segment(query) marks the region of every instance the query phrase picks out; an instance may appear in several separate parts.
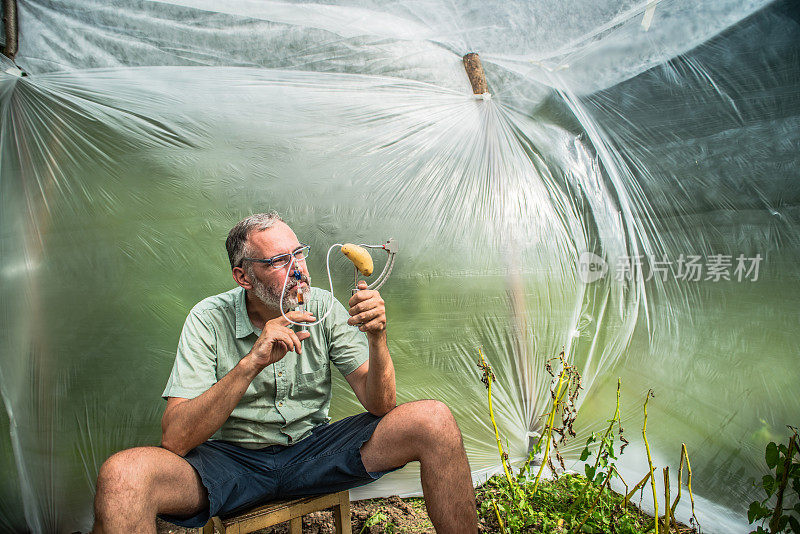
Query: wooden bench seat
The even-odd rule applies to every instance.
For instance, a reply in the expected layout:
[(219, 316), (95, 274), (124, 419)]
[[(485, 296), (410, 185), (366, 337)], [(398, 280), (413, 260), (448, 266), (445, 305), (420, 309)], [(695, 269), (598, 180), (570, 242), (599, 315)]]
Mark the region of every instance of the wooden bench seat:
[(216, 531), (221, 534), (244, 534), (288, 521), (290, 534), (301, 534), (302, 528), (302, 516), (314, 512), (327, 509), (332, 507), (334, 516), (337, 534), (351, 534), (349, 490), (336, 493), (306, 497), (296, 499), (271, 502), (234, 516), (224, 517), (213, 517), (205, 526), (198, 530), (198, 534), (212, 534)]

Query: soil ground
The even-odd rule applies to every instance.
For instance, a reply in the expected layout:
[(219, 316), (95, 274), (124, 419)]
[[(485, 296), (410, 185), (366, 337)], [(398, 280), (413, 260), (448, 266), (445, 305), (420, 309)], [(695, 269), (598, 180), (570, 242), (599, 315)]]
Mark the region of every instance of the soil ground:
[[(373, 499), (351, 502), (351, 524), (353, 534), (434, 534), (435, 532), (426, 512), (424, 499), (420, 497), (402, 499), (396, 496), (385, 498)], [(332, 511), (321, 511), (303, 516), (303, 534), (335, 534), (335, 529)], [(491, 515), (479, 517), (479, 533), (501, 533), (496, 517)], [(196, 530), (182, 528), (158, 519), (158, 534), (194, 534)], [(288, 522), (272, 527), (256, 531), (256, 534), (288, 534)], [(697, 530), (679, 522), (677, 531), (681, 534), (695, 534)], [(489, 493), (482, 491), (476, 491), (478, 511), (481, 509), (481, 502)], [(637, 514), (652, 521), (652, 517), (638, 510)]]
[[(426, 512), (423, 497), (401, 499), (396, 496), (385, 498), (351, 502), (351, 525), (354, 534), (414, 533), (427, 534), (434, 534), (435, 532)], [(332, 511), (322, 511), (303, 516), (303, 534), (333, 534), (335, 531)], [(181, 528), (159, 520), (158, 527), (158, 534), (194, 534), (194, 530)], [(288, 523), (257, 531), (258, 534), (288, 534)], [(481, 533), (498, 532), (493, 527), (483, 524), (480, 529)], [(368, 521), (373, 524), (367, 526)]]

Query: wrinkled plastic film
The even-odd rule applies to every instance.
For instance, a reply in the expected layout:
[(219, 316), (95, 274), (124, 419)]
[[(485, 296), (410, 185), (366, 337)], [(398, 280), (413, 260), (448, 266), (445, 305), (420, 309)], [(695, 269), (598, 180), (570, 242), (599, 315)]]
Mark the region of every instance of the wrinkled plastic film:
[[(308, 76), (292, 73), (269, 75), (261, 80), (250, 77), (250, 86), (240, 94), (226, 94), (213, 97), (222, 113), (209, 110), (207, 117), (194, 112), (191, 135), (181, 131), (182, 105), (198, 106), (198, 102), (181, 103), (179, 94), (168, 97), (172, 111), (162, 115), (158, 121), (146, 121), (143, 127), (154, 127), (154, 134), (168, 130), (170, 142), (138, 148), (135, 156), (97, 152), (79, 180), (84, 193), (93, 189), (88, 182), (97, 178), (99, 188), (110, 180), (136, 184), (135, 190), (114, 189), (120, 200), (113, 213), (103, 210), (94, 219), (86, 216), (86, 209), (96, 204), (94, 198), (76, 194), (63, 199), (64, 207), (47, 200), (41, 192), (47, 188), (73, 190), (77, 172), (66, 169), (55, 175), (34, 171), (35, 183), (43, 185), (20, 194), (28, 203), (40, 202), (42, 217), (58, 216), (61, 225), (84, 227), (86, 233), (74, 241), (51, 249), (63, 276), (77, 276), (90, 248), (95, 254), (110, 254), (109, 263), (125, 265), (92, 299), (95, 306), (104, 301), (113, 306), (117, 285), (121, 291), (131, 291), (141, 319), (158, 320), (158, 312), (165, 312), (160, 293), (140, 284), (149, 283), (145, 272), (156, 257), (166, 273), (192, 271), (195, 260), (173, 250), (165, 237), (169, 231), (153, 223), (168, 215), (160, 210), (184, 209), (168, 183), (164, 205), (141, 203), (143, 182), (131, 175), (151, 161), (177, 165), (189, 154), (228, 149), (252, 138), (252, 115), (238, 125), (227, 120), (229, 126), (215, 129), (195, 130), (200, 125), (226, 123), (221, 115), (230, 103), (244, 98), (263, 111), (255, 123), (273, 121), (275, 127), (266, 146), (273, 146), (277, 156), (260, 171), (275, 178), (269, 181), (256, 181), (257, 191), (247, 196), (252, 198), (277, 197), (290, 186), (298, 174), (311, 174), (312, 187), (319, 175), (320, 184), (305, 191), (306, 196), (288, 201), (282, 211), (300, 234), (315, 236), (315, 213), (297, 213), (306, 209), (314, 191), (324, 191), (328, 200), (324, 210), (352, 220), (352, 227), (368, 229), (359, 239), (374, 239), (391, 231), (402, 242), (408, 242), (403, 262), (416, 267), (405, 272), (396, 267), (391, 286), (386, 286), (385, 297), (391, 299), (394, 291), (399, 301), (409, 283), (417, 287), (419, 298), (411, 299), (412, 306), (431, 301), (435, 305), (428, 317), (424, 312), (411, 313), (403, 327), (403, 314), (393, 319), (399, 323), (393, 332), (400, 346), (409, 346), (398, 355), (398, 369), (407, 351), (417, 370), (397, 371), (406, 380), (419, 380), (429, 369), (439, 369), (442, 382), (447, 383), (447, 373), (470, 376), (477, 345), (497, 344), (492, 335), (500, 335), (507, 345), (496, 354), (508, 354), (507, 361), (498, 356), (494, 364), (499, 372), (511, 376), (517, 367), (524, 373), (504, 394), (498, 393), (502, 414), (527, 430), (535, 425), (534, 416), (546, 395), (546, 381), (541, 379), (541, 362), (521, 350), (528, 350), (528, 326), (506, 333), (497, 319), (505, 323), (508, 291), (518, 291), (522, 272), (515, 273), (517, 287), (511, 285), (511, 274), (521, 270), (524, 258), (540, 258), (539, 272), (528, 273), (532, 279), (547, 289), (549, 277), (556, 288), (547, 290), (561, 295), (563, 285), (574, 291), (574, 283), (563, 273), (563, 266), (555, 259), (569, 250), (575, 237), (569, 233), (581, 230), (576, 213), (557, 214), (550, 196), (566, 206), (569, 202), (555, 179), (530, 189), (526, 182), (534, 182), (538, 175), (529, 160), (536, 149), (522, 133), (507, 128), (512, 114), (492, 102), (474, 102), (468, 95), (449, 94), (433, 87), (411, 84), (409, 87), (364, 79), (349, 92), (341, 88), (323, 90), (322, 83), (308, 83)], [(104, 384), (95, 384), (90, 391), (72, 390), (78, 398), (85, 397), (81, 420), (89, 419), (75, 429), (78, 446), (84, 448), (85, 483), (90, 488), (99, 462), (114, 450), (110, 447), (100, 453), (90, 444), (108, 430), (104, 428), (93, 429), (90, 407), (101, 408), (104, 395), (95, 390)], [(569, 325), (574, 314), (574, 302), (564, 307), (552, 307), (551, 317), (532, 330), (544, 332), (540, 343), (555, 348), (561, 341), (561, 329), (547, 325), (560, 313), (558, 320)], [(70, 316), (78, 320), (62, 325), (65, 331), (81, 332), (77, 337), (93, 337), (106, 327), (71, 309)], [(90, 130), (78, 113), (62, 128), (80, 134), (69, 152), (88, 152), (99, 148), (98, 144), (81, 145)], [(65, 284), (68, 290), (55, 283), (51, 289), (70, 309), (86, 288), (75, 279)], [(207, 190), (197, 194), (191, 202), (207, 194), (209, 209), (221, 201), (224, 204), (231, 193), (214, 181), (206, 181)], [(477, 222), (463, 215), (449, 221), (438, 216), (455, 202), (461, 211), (485, 204), (485, 212), (477, 215)], [(52, 84), (72, 94), (64, 98), (70, 102), (80, 101), (80, 95), (99, 92), (71, 81), (68, 88), (59, 79)], [(47, 170), (49, 153), (20, 153), (21, 165)], [(413, 339), (430, 321), (429, 347), (451, 344), (449, 350), (421, 351)], [(260, 150), (240, 152), (237, 159), (243, 169), (263, 165)], [(25, 97), (19, 115), (27, 115), (29, 108), (39, 107), (40, 91), (18, 89)], [(375, 198), (375, 206), (351, 206), (358, 192), (369, 186)], [(126, 351), (118, 354), (115, 363), (123, 368), (135, 365), (147, 375), (149, 366), (133, 363), (141, 358), (138, 347), (133, 350), (132, 361), (120, 362)], [(450, 405), (467, 405), (461, 387), (433, 396), (448, 398)], [(477, 468), (488, 468), (495, 464), (493, 449), (483, 444)], [(292, 117), (305, 115), (309, 128), (293, 128), (291, 134), (280, 127)], [(343, 190), (341, 181), (325, 182), (322, 177), (336, 171), (351, 177), (351, 188)], [(206, 73), (197, 70), (182, 72), (179, 77), (188, 84), (203, 82)], [(453, 345), (453, 333), (483, 332), (464, 346)], [(84, 77), (81, 83), (114, 85), (112, 71), (97, 78)], [(348, 126), (357, 112), (369, 126), (348, 135)], [(94, 367), (112, 343), (84, 362), (59, 362)], [(526, 209), (540, 210), (548, 216), (531, 222), (524, 219)], [(404, 159), (420, 163), (403, 170), (384, 162)], [(408, 400), (427, 395), (398, 381), (401, 392), (409, 391)], [(420, 214), (420, 222), (400, 224), (409, 208)], [(433, 120), (426, 111), (440, 105), (451, 112)], [(52, 376), (53, 361), (42, 362), (40, 386), (44, 376)], [(126, 132), (128, 126), (122, 119), (108, 121), (120, 126), (119, 136), (140, 134)], [(123, 168), (106, 168), (107, 162), (132, 157)], [(77, 259), (62, 258), (60, 256), (80, 246), (84, 249)], [(507, 257), (487, 252), (495, 250), (495, 241), (502, 240)], [(203, 146), (193, 146), (186, 139), (211, 136)], [(135, 116), (145, 111), (132, 102), (125, 113)], [(346, 236), (347, 227), (328, 235), (336, 241)], [(501, 184), (495, 182), (500, 166), (508, 171)], [(143, 412), (157, 415), (157, 391), (152, 397), (154, 407)], [(480, 382), (474, 382), (474, 397), (483, 398)], [(191, 188), (197, 177), (186, 169), (190, 182), (181, 187)], [(399, 107), (408, 119), (400, 122), (394, 115)], [(293, 98), (285, 99), (285, 87), (291, 85)], [(436, 284), (419, 283), (419, 279), (434, 277)], [(467, 174), (473, 184), (452, 178)], [(62, 383), (69, 380), (64, 374), (50, 379)], [(426, 188), (420, 175), (426, 175), (433, 186)], [(324, 139), (338, 138), (339, 142), (327, 147)], [(477, 453), (482, 439), (471, 437)], [(448, 240), (446, 237), (467, 229), (459, 238)], [(119, 385), (109, 382), (105, 386), (116, 392)], [(335, 88), (339, 76), (327, 77)], [(112, 236), (105, 235), (109, 228), (119, 226)], [(519, 454), (524, 454), (527, 443), (523, 438)], [(158, 285), (165, 289), (173, 284), (162, 280)], [(486, 223), (492, 221), (506, 221), (496, 227)], [(464, 293), (464, 282), (472, 285), (470, 292)], [(32, 305), (38, 300), (18, 296)], [(426, 153), (418, 154), (421, 145), (427, 144)], [(49, 450), (38, 451), (44, 457), (51, 457)], [(156, 355), (150, 355), (150, 365), (156, 365)], [(113, 318), (113, 311), (97, 312)], [(69, 115), (55, 107), (52, 113)], [(459, 199), (462, 190), (472, 196)], [(179, 316), (185, 312), (179, 307), (173, 311)], [(19, 395), (27, 396), (26, 388), (20, 388)], [(34, 225), (39, 232), (46, 229), (41, 224)], [(144, 379), (155, 388), (159, 382)], [(222, 250), (215, 255), (224, 263)], [(128, 73), (120, 75), (130, 85)], [(465, 316), (465, 306), (475, 312)], [(156, 191), (164, 186), (151, 182)], [(305, 107), (310, 99), (318, 105)], [(547, 169), (537, 157), (543, 173)], [(41, 249), (30, 246), (41, 257)], [(125, 273), (127, 281), (115, 277)], [(284, 136), (294, 138), (288, 145)], [(175, 172), (176, 177), (183, 174), (182, 169)]]
[[(578, 435), (564, 456), (576, 458), (586, 437), (609, 417), (616, 376), (623, 376), (623, 410), (631, 444), (620, 464), (625, 475), (643, 472), (637, 436), (644, 390), (655, 387), (648, 428), (657, 463), (676, 467), (681, 440), (690, 448), (700, 509), (725, 531), (741, 530), (765, 443), (779, 438), (798, 407), (793, 392), (797, 293), (797, 169), (796, 24), (782, 3), (741, 21), (758, 6), (730, 9), (720, 18), (713, 7), (659, 1), (648, 32), (641, 29), (644, 3), (563, 28), (547, 52), (538, 37), (483, 30), (467, 22), (481, 12), (454, 15), (444, 6), (325, 6), (325, 16), (310, 6), (271, 3), (258, 12), (246, 2), (214, 14), (208, 6), (149, 3), (118, 10), (116, 23), (94, 28), (112, 9), (87, 3), (70, 10), (25, 3), (29, 37), (17, 61), (31, 76), (0, 78), (3, 316), (0, 382), (9, 429), (0, 449), (13, 476), (3, 482), (3, 524), (43, 532), (88, 527), (94, 480), (105, 457), (125, 447), (158, 443), (163, 389), (184, 315), (199, 299), (232, 287), (222, 241), (233, 223), (249, 213), (275, 208), (316, 251), (336, 242), (381, 242), (395, 236), (403, 248), (382, 294), (387, 302), (399, 402), (435, 397), (449, 404), (461, 427), (475, 480), (497, 470), (498, 458), (475, 359), (481, 346), (497, 374), (495, 409), (512, 458), (523, 459), (549, 397), (545, 361), (563, 349), (585, 376)], [(765, 256), (758, 282), (646, 280), (648, 259), (719, 252)], [(355, 497), (419, 492), (418, 472), (411, 466), (352, 493)], [(494, 98), (475, 101), (459, 62), (462, 52), (480, 50)], [(331, 416), (337, 418), (362, 410), (344, 381), (336, 378)], [(579, 258), (589, 250), (610, 266), (608, 276), (587, 284), (579, 274)], [(342, 257), (332, 264), (336, 295), (346, 295), (353, 266)], [(529, 7), (510, 4), (484, 16), (506, 28)], [(64, 27), (63, 48), (37, 45), (55, 21)], [(620, 260), (639, 255), (646, 262), (619, 281), (612, 276)], [(308, 260), (313, 283), (325, 285), (324, 263), (318, 254)], [(132, 37), (138, 30), (160, 26), (147, 44)], [(246, 64), (234, 42), (252, 37)]]

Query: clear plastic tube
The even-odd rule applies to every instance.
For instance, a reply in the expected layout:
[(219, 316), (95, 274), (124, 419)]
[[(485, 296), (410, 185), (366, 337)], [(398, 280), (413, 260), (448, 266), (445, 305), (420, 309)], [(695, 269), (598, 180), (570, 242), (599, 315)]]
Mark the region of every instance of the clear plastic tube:
[(330, 313), (332, 309), (333, 300), (334, 300), (332, 279), (329, 260), (331, 251), (337, 246), (341, 248), (342, 244), (337, 243), (330, 247), (326, 255), (326, 268), (329, 282), (330, 292), (330, 304), (326, 313), (320, 318), (317, 321), (309, 323), (305, 322), (295, 322), (288, 318), (283, 309), (283, 301), (290, 276), (296, 261), (294, 256), (292, 255), (283, 286), (280, 299), (280, 307), (281, 315), (291, 324), (304, 327), (311, 326), (321, 323)]

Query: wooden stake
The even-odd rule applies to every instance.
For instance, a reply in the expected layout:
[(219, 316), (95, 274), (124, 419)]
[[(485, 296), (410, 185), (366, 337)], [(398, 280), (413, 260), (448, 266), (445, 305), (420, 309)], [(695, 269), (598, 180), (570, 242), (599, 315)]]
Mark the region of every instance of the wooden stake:
[(488, 87), (481, 61), (477, 53), (469, 53), (463, 56), (463, 62), (473, 90), (474, 94), (480, 95), (488, 92)]
[(17, 6), (16, 0), (3, 0), (3, 20), (5, 32), (5, 45), (2, 51), (4, 55), (13, 60), (18, 50)]

